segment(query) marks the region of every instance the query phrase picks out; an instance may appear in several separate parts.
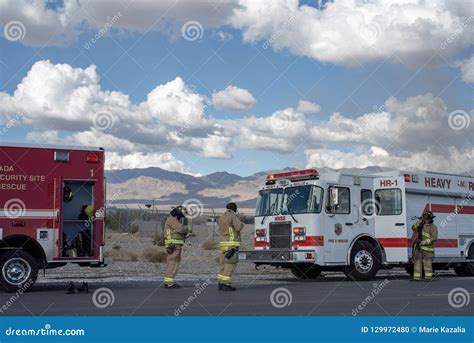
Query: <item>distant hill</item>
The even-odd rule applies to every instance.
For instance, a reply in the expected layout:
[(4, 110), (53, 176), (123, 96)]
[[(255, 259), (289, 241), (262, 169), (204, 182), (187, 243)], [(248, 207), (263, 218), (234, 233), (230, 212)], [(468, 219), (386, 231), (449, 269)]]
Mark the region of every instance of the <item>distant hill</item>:
[[(217, 172), (204, 176), (195, 176), (183, 173), (167, 171), (156, 167), (151, 168), (114, 170), (106, 171), (107, 183), (107, 199), (115, 204), (151, 204), (153, 198), (155, 205), (174, 205), (182, 203), (190, 199), (199, 199), (205, 206), (219, 208), (223, 208), (227, 202), (233, 201), (243, 208), (255, 208), (258, 187), (263, 184), (266, 175), (275, 171), (264, 171), (245, 177), (226, 172)], [(363, 173), (374, 173), (388, 170), (387, 168), (375, 167), (368, 167), (361, 169), (352, 168), (339, 170), (344, 172)], [(319, 168), (321, 173), (334, 171), (332, 168)], [(294, 170), (294, 168), (284, 168), (283, 172)]]

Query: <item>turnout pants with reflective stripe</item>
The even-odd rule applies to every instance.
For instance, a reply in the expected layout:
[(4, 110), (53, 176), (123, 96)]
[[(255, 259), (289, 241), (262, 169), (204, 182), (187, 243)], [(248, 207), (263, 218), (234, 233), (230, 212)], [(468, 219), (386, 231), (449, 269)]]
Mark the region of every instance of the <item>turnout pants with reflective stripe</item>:
[(181, 259), (182, 246), (180, 245), (175, 245), (175, 249), (172, 254), (168, 254), (167, 259), (166, 269), (165, 273), (164, 282), (167, 285), (173, 285), (175, 282), (175, 278)]
[(431, 279), (433, 275), (432, 264), (432, 260), (434, 256), (434, 252), (419, 250), (414, 251), (414, 268), (413, 279), (421, 279), (423, 270), (424, 270), (424, 275), (426, 279)]
[(229, 285), (231, 284), (232, 276), (236, 268), (238, 260), (238, 255), (237, 251), (230, 259), (225, 258), (226, 251), (221, 250), (220, 254), (219, 267), (218, 282), (224, 284)]

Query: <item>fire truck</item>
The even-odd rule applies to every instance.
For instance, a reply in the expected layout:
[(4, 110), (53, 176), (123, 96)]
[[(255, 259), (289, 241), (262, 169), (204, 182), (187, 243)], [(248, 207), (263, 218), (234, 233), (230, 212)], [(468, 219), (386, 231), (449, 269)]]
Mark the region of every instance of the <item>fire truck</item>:
[(0, 205), (0, 256), (0, 287), (7, 291), (29, 290), (36, 280), (40, 269), (60, 267), (68, 263), (75, 263), (81, 266), (102, 266), (106, 264), (103, 256), (105, 204), (104, 154), (103, 148), (76, 147), (43, 145), (39, 146), (0, 143)]
[(413, 272), (412, 225), (416, 223), (425, 211), (431, 210), (435, 216), (434, 222), (438, 229), (438, 236), (433, 263), (434, 268), (441, 269), (453, 268), (458, 275), (474, 276), (474, 178), (469, 176), (426, 172), (391, 171), (368, 175), (343, 173), (338, 171), (321, 174), (315, 169), (302, 170), (268, 175), (258, 194), (255, 219), (255, 250), (239, 252), (239, 261), (290, 268), (296, 278), (309, 279), (318, 277), (322, 271), (343, 271), (351, 280), (372, 280), (381, 268), (403, 267), (409, 272)]

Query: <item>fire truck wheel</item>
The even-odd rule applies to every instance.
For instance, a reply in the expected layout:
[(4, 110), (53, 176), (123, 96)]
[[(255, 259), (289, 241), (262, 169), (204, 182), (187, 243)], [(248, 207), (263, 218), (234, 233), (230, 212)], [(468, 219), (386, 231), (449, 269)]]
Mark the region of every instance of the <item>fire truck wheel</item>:
[(314, 279), (318, 277), (321, 273), (321, 269), (319, 266), (312, 264), (295, 264), (291, 266), (291, 271), (293, 275), (299, 279)]
[(346, 276), (355, 281), (365, 281), (373, 279), (376, 275), (380, 266), (380, 259), (378, 251), (376, 247), (369, 243), (364, 241), (357, 241), (354, 245), (351, 252), (350, 266), (344, 269)]
[(0, 255), (0, 266), (1, 270), (0, 277), (0, 286), (8, 292), (15, 292), (20, 289), (26, 291), (33, 285), (37, 278), (38, 274), (38, 265), (35, 259), (28, 252), (21, 250), (11, 250), (13, 251), (8, 251)]

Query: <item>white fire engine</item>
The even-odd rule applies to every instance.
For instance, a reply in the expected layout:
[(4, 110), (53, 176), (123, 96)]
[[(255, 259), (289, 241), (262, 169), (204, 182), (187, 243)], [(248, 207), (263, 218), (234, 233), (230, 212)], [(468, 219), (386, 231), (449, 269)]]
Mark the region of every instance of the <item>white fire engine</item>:
[(101, 266), (105, 264), (103, 253), (104, 240), (105, 194), (104, 165), (104, 150), (100, 148), (53, 146), (35, 146), (1, 143), (0, 148), (0, 287), (8, 291), (14, 291), (18, 289), (29, 290), (33, 285), (38, 275), (39, 269), (59, 267), (69, 263), (75, 263), (81, 266)]
[(348, 174), (337, 172), (320, 175), (316, 168), (268, 175), (265, 184), (260, 188), (257, 201), (255, 221), (255, 250), (239, 252), (239, 260), (259, 265), (266, 264), (289, 268), (297, 278), (315, 278), (323, 271), (334, 271), (343, 270), (347, 276), (354, 280), (371, 280), (381, 268), (404, 267), (409, 273), (413, 267), (411, 261), (412, 252), (411, 227), (425, 211), (431, 210), (436, 217), (434, 221), (439, 230), (434, 261), (434, 268), (453, 268), (458, 275), (474, 275), (474, 177), (429, 172), (412, 172), (396, 171), (365, 175)]

